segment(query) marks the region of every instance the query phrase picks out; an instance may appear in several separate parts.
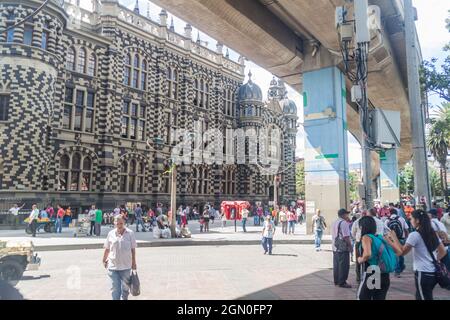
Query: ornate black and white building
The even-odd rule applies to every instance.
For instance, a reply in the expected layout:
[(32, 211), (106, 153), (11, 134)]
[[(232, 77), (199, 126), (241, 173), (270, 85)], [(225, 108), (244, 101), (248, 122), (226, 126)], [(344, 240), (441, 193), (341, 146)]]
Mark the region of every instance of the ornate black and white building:
[[(278, 198), (284, 201), (295, 200), (295, 169), (288, 165), (294, 162), (297, 125), (297, 110), (295, 104), (287, 98), (285, 84), (274, 79), (271, 83), (267, 102), (263, 101), (261, 90), (251, 79), (244, 86), (244, 58), (235, 63), (223, 54), (223, 46), (218, 42), (216, 51), (210, 49), (199, 39), (192, 41), (192, 28), (187, 24), (183, 35), (176, 33), (172, 24), (168, 24), (167, 14), (163, 9), (158, 23), (139, 13), (139, 9), (129, 10), (114, 0), (93, 1), (92, 11), (81, 9), (74, 3), (52, 0), (38, 14), (15, 26), (44, 2), (37, 0), (5, 0), (0, 3), (0, 201), (5, 208), (16, 202), (69, 205), (75, 208), (84, 208), (94, 203), (103, 208), (112, 208), (120, 203), (137, 202), (153, 205), (157, 202), (169, 204), (169, 176), (165, 173), (173, 143), (173, 129), (182, 128), (190, 130), (199, 123), (203, 130), (214, 128), (224, 132), (228, 128), (257, 129), (272, 124), (282, 128), (281, 150), (283, 166)], [(218, 203), (223, 200), (239, 199), (268, 202), (273, 196), (273, 176), (263, 175), (254, 164), (201, 165), (180, 166), (177, 176), (178, 204)]]

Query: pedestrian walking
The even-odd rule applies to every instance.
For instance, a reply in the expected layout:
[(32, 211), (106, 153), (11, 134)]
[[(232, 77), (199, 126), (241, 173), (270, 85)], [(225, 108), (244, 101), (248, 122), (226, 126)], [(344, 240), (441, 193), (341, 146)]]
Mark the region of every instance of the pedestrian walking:
[(321, 210), (317, 209), (315, 214), (312, 218), (312, 230), (311, 230), (315, 237), (315, 250), (317, 251), (321, 251), (321, 242), (324, 230), (325, 230), (327, 226), (326, 225), (325, 219), (321, 214)]
[[(355, 222), (359, 225), (360, 234), (361, 238), (357, 248), (359, 255), (357, 259), (361, 269), (362, 278), (357, 293), (357, 300), (386, 300), (386, 296), (390, 285), (390, 278), (389, 274), (395, 270), (397, 261), (394, 250), (392, 248), (381, 235), (376, 235), (377, 226), (375, 220), (370, 216), (363, 216)], [(373, 278), (376, 277), (375, 284)]]
[(36, 236), (37, 225), (37, 221), (39, 217), (39, 209), (38, 209), (36, 204), (33, 204), (32, 206), (32, 210), (28, 218), (29, 220), (28, 224), (29, 223), (32, 234), (32, 238)]
[(141, 226), (141, 228), (142, 232), (146, 232), (143, 221), (143, 212), (141, 207), (140, 204), (137, 204), (134, 210), (134, 214), (136, 219), (136, 232), (139, 232), (139, 226)]
[(213, 206), (209, 206), (209, 207), (208, 211), (211, 223), (212, 224), (214, 224), (216, 211)]
[(332, 225), (332, 238), (333, 260), (333, 272), (334, 282), (335, 286), (338, 286), (344, 288), (351, 288), (351, 286), (347, 281), (349, 273), (351, 244), (350, 237), (350, 233), (348, 221), (350, 212), (345, 209), (340, 209), (338, 212), (338, 218)]
[(90, 230), (89, 235), (92, 236), (94, 234), (95, 230), (96, 211), (96, 208), (94, 204), (93, 206), (92, 204), (91, 209), (88, 214), (88, 218), (90, 222)]
[(263, 224), (262, 235), (262, 245), (264, 250), (264, 254), (270, 253), (268, 254), (272, 256), (273, 239), (275, 232), (276, 227), (275, 226), (272, 220), (270, 215), (267, 215)]
[(18, 224), (19, 224), (19, 211), (26, 205), (24, 204), (23, 203), (21, 207), (18, 206), (18, 204), (14, 204), (12, 208), (9, 209), (9, 213), (11, 214), (11, 225), (12, 225), (14, 229), (16, 229)]
[(279, 218), (282, 228), (282, 232), (283, 234), (287, 234), (288, 232), (288, 221), (287, 214), (285, 210), (281, 210), (279, 214)]
[(58, 208), (56, 215), (56, 233), (62, 233), (62, 225), (63, 219), (65, 215), (65, 211), (60, 204), (56, 207)]
[(226, 227), (226, 223), (227, 219), (225, 212), (223, 208), (221, 208), (221, 213), (220, 213), (222, 225), (222, 228), (225, 228)]
[[(287, 211), (288, 224), (290, 225), (288, 227), (289, 231), (289, 235), (294, 235), (295, 229), (295, 225), (297, 221), (297, 217), (295, 212), (293, 211)], [(287, 210), (286, 208), (285, 206), (285, 210)]]
[(101, 234), (101, 226), (103, 215), (103, 213), (101, 209), (97, 208), (95, 212), (96, 216), (95, 217), (95, 224), (94, 231), (96, 236), (99, 237)]
[(250, 211), (246, 208), (243, 208), (241, 212), (242, 218), (242, 227), (244, 232), (247, 232), (246, 227), (246, 223), (248, 218), (249, 212)]
[(103, 264), (108, 271), (108, 276), (111, 283), (111, 292), (113, 300), (128, 300), (129, 292), (129, 285), (131, 278), (131, 271), (137, 269), (136, 260), (136, 250), (137, 245), (134, 233), (130, 229), (126, 228), (124, 219), (120, 215), (115, 217), (114, 223), (115, 225), (115, 229), (111, 230), (108, 234), (104, 245)]
[(203, 213), (203, 226), (204, 232), (209, 232), (209, 224), (210, 216), (209, 212), (208, 207), (206, 207)]
[(47, 207), (45, 210), (47, 213), (49, 218), (52, 219), (54, 218), (54, 209), (49, 203)]
[(416, 300), (433, 300), (433, 291), (437, 283), (435, 261), (440, 260), (447, 254), (446, 250), (433, 229), (429, 217), (424, 210), (419, 209), (412, 212), (411, 217), (411, 223), (415, 230), (409, 234), (404, 245), (400, 243), (395, 232), (392, 230), (387, 233), (387, 239), (396, 252), (398, 256), (404, 256), (412, 250), (413, 254), (413, 267), (415, 274)]
[[(385, 223), (385, 227), (389, 230), (393, 230), (396, 234), (397, 238), (402, 245), (404, 245), (409, 233), (408, 229), (409, 229), (405, 219), (398, 215), (398, 210), (392, 205), (390, 211), (390, 216), (386, 219)], [(404, 256), (399, 256), (399, 257), (395, 272), (395, 276), (399, 278), (406, 267), (404, 261)]]

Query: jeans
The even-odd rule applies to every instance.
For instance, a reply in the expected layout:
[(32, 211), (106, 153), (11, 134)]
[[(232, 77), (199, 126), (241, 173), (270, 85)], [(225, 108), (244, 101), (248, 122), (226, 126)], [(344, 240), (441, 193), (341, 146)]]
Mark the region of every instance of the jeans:
[(264, 249), (265, 253), (269, 252), (269, 254), (272, 254), (272, 252), (273, 238), (263, 237), (262, 241), (262, 245)]
[(290, 232), (294, 233), (295, 229), (295, 221), (293, 220), (294, 221), (289, 221), (289, 233), (292, 233)]
[(32, 234), (33, 238), (34, 237), (36, 236), (37, 226), (37, 222), (36, 220), (32, 220), (31, 224), (30, 222), (30, 227)]
[(323, 230), (318, 229), (316, 230), (315, 231), (315, 248), (320, 248), (321, 244), (322, 234), (323, 236)]
[(334, 284), (337, 285), (342, 285), (346, 284), (348, 278), (350, 265), (350, 252), (340, 252), (334, 251), (333, 254), (333, 270)]
[(56, 220), (56, 233), (62, 233), (62, 218), (57, 217)]
[(248, 232), (246, 230), (246, 226), (247, 218), (243, 218), (242, 221), (242, 227), (244, 232)]
[(125, 270), (108, 270), (108, 275), (111, 281), (111, 291), (113, 300), (128, 300), (129, 290), (129, 285), (131, 278), (131, 269), (127, 269)]
[(433, 300), (433, 290), (437, 283), (437, 279), (436, 278), (435, 273), (415, 271), (415, 276), (416, 296), (416, 300)]
[(95, 221), (91, 221), (90, 224), (91, 222), (90, 227), (90, 235), (91, 237), (94, 231), (95, 233)]
[(256, 214), (254, 217), (254, 223), (255, 227), (257, 225), (259, 225), (259, 218)]
[(282, 223), (282, 232), (283, 234), (287, 234), (288, 227), (288, 223), (289, 222), (285, 221), (280, 222)]
[(136, 217), (136, 232), (139, 232), (139, 225), (141, 225), (142, 231), (146, 231), (144, 225), (142, 217), (138, 217), (137, 219)]
[[(405, 266), (404, 260), (404, 256), (399, 256), (397, 262), (395, 269), (395, 273), (398, 274), (402, 273), (406, 267)], [(405, 240), (401, 239), (403, 240), (399, 240), (399, 242), (403, 245), (405, 244)]]

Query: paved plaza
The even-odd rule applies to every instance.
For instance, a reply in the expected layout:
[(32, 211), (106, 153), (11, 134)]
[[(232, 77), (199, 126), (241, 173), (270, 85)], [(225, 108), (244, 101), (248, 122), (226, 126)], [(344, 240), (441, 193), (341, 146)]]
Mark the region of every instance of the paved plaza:
[[(136, 233), (136, 237), (139, 244), (143, 247), (149, 246), (176, 245), (215, 245), (238, 244), (258, 244), (261, 240), (261, 226), (254, 226), (251, 218), (247, 228), (247, 233), (242, 232), (241, 221), (237, 225), (237, 232), (235, 232), (233, 221), (228, 221), (226, 227), (222, 229), (221, 222), (216, 220), (210, 227), (210, 232), (206, 233), (201, 233), (198, 221), (189, 221), (189, 227), (192, 233), (192, 238), (162, 239), (155, 239), (152, 232), (142, 232)], [(111, 227), (103, 225), (100, 237), (73, 237), (75, 228), (63, 228), (62, 234), (39, 232), (35, 238), (25, 234), (24, 228), (15, 230), (0, 230), (0, 240), (15, 240), (19, 241), (32, 239), (35, 245), (37, 250), (57, 250), (80, 249), (97, 249), (102, 247), (105, 238)], [(295, 244), (312, 244), (315, 238), (311, 235), (306, 235), (306, 224), (297, 224), (294, 235), (285, 235), (281, 233), (281, 225), (277, 229), (275, 239), (275, 243)], [(325, 244), (330, 241), (330, 236), (325, 235), (323, 238)], [(135, 232), (135, 224), (128, 227)]]
[[(323, 252), (315, 252), (312, 245), (275, 245), (273, 256), (262, 255), (262, 247), (255, 245), (195, 246), (171, 247), (137, 248), (138, 270), (141, 282), (141, 296), (132, 299), (144, 300), (149, 299), (249, 299), (253, 300), (268, 299), (356, 299), (356, 288), (344, 289), (335, 287), (332, 282), (332, 255), (329, 245), (325, 245)], [(41, 267), (38, 271), (27, 271), (17, 287), (26, 299), (81, 299), (85, 300), (110, 299), (108, 278), (101, 262), (102, 250), (47, 251), (40, 253), (43, 259)], [(407, 259), (408, 268), (401, 279), (391, 277), (391, 287), (387, 299), (414, 299), (414, 280), (409, 259)], [(450, 299), (449, 292), (436, 287), (435, 292), (435, 299)], [(355, 285), (353, 265), (349, 281)]]

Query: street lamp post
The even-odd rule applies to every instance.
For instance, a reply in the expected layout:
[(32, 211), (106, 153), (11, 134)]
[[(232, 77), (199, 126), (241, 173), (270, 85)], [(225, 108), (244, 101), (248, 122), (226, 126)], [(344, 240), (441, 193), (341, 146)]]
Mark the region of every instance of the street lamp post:
[[(170, 210), (172, 215), (170, 223), (171, 235), (172, 237), (176, 237), (176, 198), (177, 182), (176, 184), (177, 178), (177, 168), (175, 163), (170, 159), (169, 160), (169, 171), (171, 176), (170, 201)], [(153, 140), (157, 147), (157, 151), (161, 149), (164, 143), (162, 138), (158, 137), (157, 137)]]
[(172, 237), (176, 237), (176, 215), (177, 211), (176, 206), (176, 200), (177, 182), (177, 178), (176, 180), (177, 174), (177, 168), (175, 164), (172, 164), (171, 171), (171, 205), (170, 203), (172, 215), (171, 222), (171, 231)]

